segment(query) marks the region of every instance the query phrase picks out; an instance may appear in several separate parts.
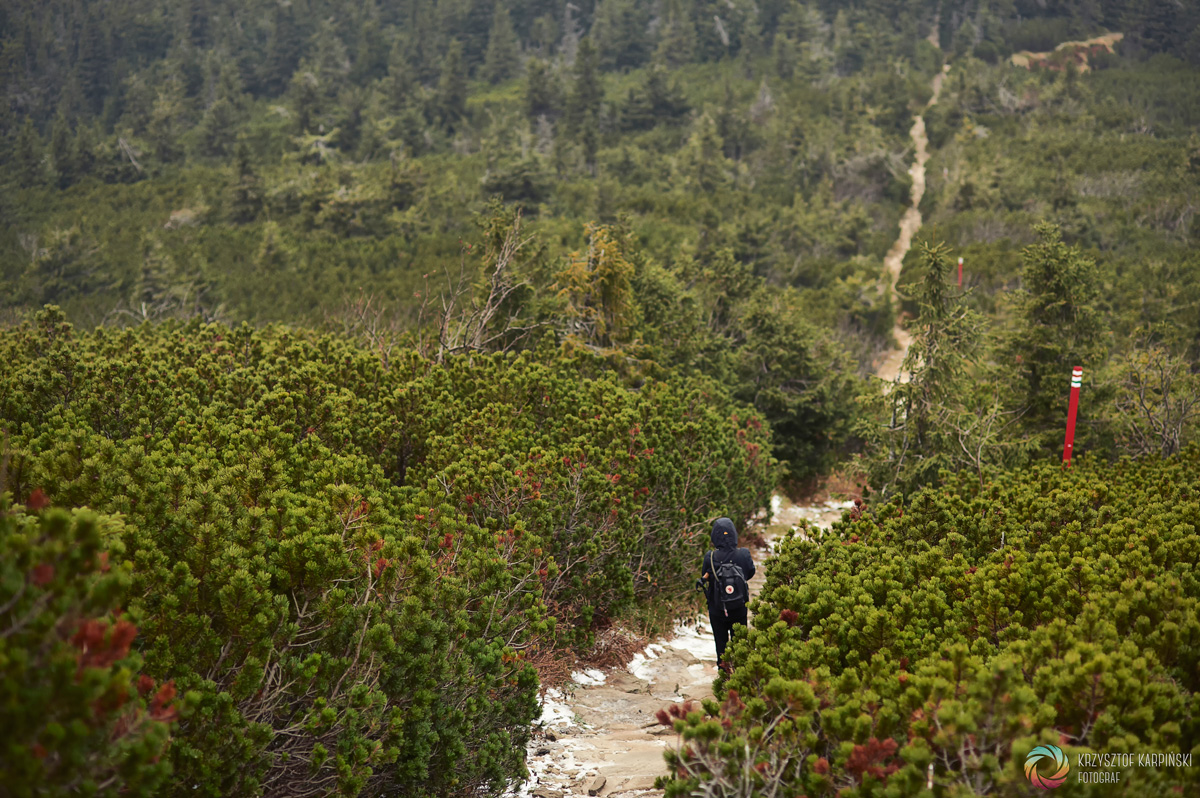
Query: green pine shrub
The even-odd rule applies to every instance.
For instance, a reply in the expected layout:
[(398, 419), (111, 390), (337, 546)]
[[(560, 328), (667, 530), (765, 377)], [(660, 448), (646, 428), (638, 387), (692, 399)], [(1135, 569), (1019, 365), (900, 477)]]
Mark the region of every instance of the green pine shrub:
[(537, 710), (537, 675), (531, 663), (553, 647), (585, 642), (594, 623), (653, 597), (687, 595), (683, 571), (698, 557), (713, 514), (743, 519), (765, 503), (776, 476), (765, 424), (706, 381), (650, 382), (633, 392), (585, 357), (564, 358), (552, 346), (519, 355), (476, 355), (433, 364), (411, 351), (393, 351), (387, 361), (346, 339), (276, 328), (257, 330), (190, 323), (77, 333), (52, 309), (0, 337), (0, 416), (11, 437), (7, 484), (18, 501), (41, 489), (58, 506), (86, 506), (125, 518), (119, 536), (140, 631), (138, 647), (148, 677), (171, 681), (192, 699), (168, 753), (173, 776), (161, 793), (193, 796), (378, 794), (437, 795), (500, 790), (524, 775), (524, 745)]
[(35, 490), (25, 506), (12, 506), (7, 493), (0, 493), (0, 716), (0, 792), (7, 796), (154, 796), (170, 772), (164, 753), (173, 721), (180, 712), (173, 683), (158, 684), (142, 671), (142, 658), (133, 648), (140, 629), (123, 609), (130, 587), (129, 568), (119, 561), (123, 551), (120, 520), (85, 510), (46, 509), (46, 495)]
[[(665, 784), (670, 796), (686, 795), (704, 781), (716, 795), (901, 796), (924, 794), (931, 763), (936, 795), (1026, 795), (1030, 788), (1022, 770), (1025, 755), (1041, 741), (1060, 745), (1073, 760), (1078, 752), (1200, 752), (1196, 691), (1200, 684), (1200, 585), (1197, 578), (1200, 508), (1200, 449), (1193, 447), (1172, 458), (1124, 459), (1110, 466), (1084, 457), (1072, 468), (1045, 466), (1004, 473), (983, 484), (969, 474), (949, 478), (944, 488), (920, 492), (907, 508), (896, 502), (876, 509), (855, 507), (822, 538), (789, 537), (780, 547), (754, 611), (753, 629), (730, 647), (733, 674), (720, 680), (724, 702), (663, 719), (682, 731), (680, 746), (668, 756), (676, 775)], [(1199, 787), (1192, 768), (1132, 768), (1120, 774), (1126, 795), (1190, 794)], [(1108, 795), (1112, 785), (1077, 784), (1073, 778), (1061, 789), (1065, 795)]]

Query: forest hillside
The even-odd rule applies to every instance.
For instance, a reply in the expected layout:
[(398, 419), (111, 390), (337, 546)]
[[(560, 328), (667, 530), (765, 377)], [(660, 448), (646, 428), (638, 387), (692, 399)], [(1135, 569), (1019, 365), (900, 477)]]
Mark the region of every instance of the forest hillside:
[[(1196, 752), (1197, 424), (1200, 409), (1200, 7), (1152, 0), (399, 0), (112, 0), (106, 3), (12, 0), (0, 7), (0, 786), (0, 795), (503, 795), (525, 783), (544, 688), (601, 659), (615, 634), (626, 654), (701, 607), (691, 587), (715, 517), (763, 533), (775, 491), (859, 501), (832, 529), (803, 528), (778, 540), (750, 632), (735, 641), (714, 701), (664, 719), (681, 734), (660, 789), (721, 795), (1017, 795), (1031, 783), (1022, 762), (1038, 743), (1069, 752)], [(1191, 770), (1129, 771), (1127, 795), (1187, 794)], [(1083, 368), (1070, 467), (1061, 466), (1073, 368)], [(1110, 794), (1074, 781), (1064, 793)]]

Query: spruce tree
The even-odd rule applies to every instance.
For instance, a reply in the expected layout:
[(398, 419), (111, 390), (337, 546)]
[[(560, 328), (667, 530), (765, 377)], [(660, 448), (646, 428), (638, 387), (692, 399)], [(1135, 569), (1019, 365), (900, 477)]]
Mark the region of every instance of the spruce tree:
[(279, 96), (287, 90), (304, 51), (302, 31), (296, 21), (293, 6), (289, 4), (278, 4), (274, 6), (272, 23), (262, 66), (261, 83), (270, 96)]
[(299, 67), (292, 76), (289, 92), (291, 96), (292, 113), (295, 121), (295, 128), (298, 133), (303, 134), (316, 130), (318, 126), (317, 118), (321, 110), (322, 102), (322, 95), (319, 78), (306, 62)]
[(103, 107), (108, 88), (109, 58), (109, 49), (98, 14), (88, 13), (79, 34), (78, 53), (75, 72), (76, 82), (83, 94), (84, 108), (89, 114), (98, 114)]
[(549, 62), (539, 59), (532, 59), (528, 65), (526, 75), (526, 115), (532, 123), (540, 117), (555, 119), (562, 111), (562, 90), (556, 73)]
[(799, 59), (798, 47), (786, 34), (777, 34), (773, 46), (773, 59), (775, 72), (781, 79), (790, 80), (794, 77)]
[(234, 160), (235, 178), (230, 199), (230, 217), (233, 222), (241, 224), (251, 222), (257, 218), (262, 208), (262, 197), (260, 180), (252, 166), (249, 148), (244, 140), (237, 140), (234, 151)]
[(436, 99), (437, 113), (440, 121), (448, 130), (454, 130), (459, 121), (466, 115), (467, 85), (467, 71), (463, 56), (463, 48), (459, 40), (452, 40), (447, 50), (438, 83)]
[(229, 62), (222, 67), (215, 92), (215, 99), (202, 116), (199, 127), (200, 150), (206, 155), (220, 157), (228, 155), (232, 150), (236, 135), (236, 129), (240, 120), (244, 99), (239, 71), (235, 63)]
[(403, 108), (412, 96), (416, 87), (414, 71), (408, 62), (399, 38), (393, 44), (388, 60), (387, 75), (383, 82), (382, 86), (389, 108), (394, 111)]
[(50, 157), (50, 164), (55, 177), (55, 181), (59, 188), (66, 188), (78, 180), (78, 162), (76, 150), (76, 139), (64, 112), (61, 110), (56, 117), (51, 129), (49, 153)]
[(558, 81), (558, 74), (548, 62), (540, 59), (529, 60), (529, 66), (526, 71), (526, 114), (531, 122), (537, 121), (540, 115), (548, 119), (556, 119), (563, 109), (563, 90)]
[(573, 70), (573, 84), (568, 103), (568, 120), (572, 130), (578, 130), (587, 125), (594, 125), (598, 119), (603, 98), (603, 90), (600, 80), (598, 61), (598, 54), (590, 39), (584, 39), (579, 46)]
[(1173, 52), (1185, 39), (1187, 31), (1181, 24), (1181, 6), (1173, 2), (1162, 2), (1158, 0), (1131, 0), (1127, 6), (1123, 21), (1123, 26), (1133, 44), (1149, 52)]
[(660, 123), (667, 123), (679, 120), (687, 114), (690, 109), (685, 97), (677, 86), (669, 82), (666, 70), (661, 65), (654, 65), (646, 70), (643, 85), (630, 91), (627, 99), (621, 110), (621, 127), (627, 130), (643, 130), (652, 128)]
[(507, 10), (503, 5), (497, 4), (489, 36), (482, 77), (494, 84), (501, 83), (515, 76), (520, 68), (520, 53), (519, 42)]
[[(443, 24), (463, 46), (463, 55), (468, 75), (479, 76), (483, 70), (492, 32), (495, 25), (495, 12), (503, 5), (495, 0), (462, 0), (462, 4), (448, 12), (439, 10), (443, 15)], [(452, 24), (446, 25), (451, 14), (455, 18)]]
[(339, 34), (337, 26), (328, 20), (320, 26), (317, 33), (314, 37), (311, 52), (311, 67), (320, 79), (322, 90), (328, 98), (335, 97), (338, 91), (346, 85), (351, 66), (347, 48)]
[(1016, 321), (1007, 341), (1005, 360), (1015, 372), (1019, 392), (1018, 399), (1023, 410), (1022, 424), (1032, 434), (1041, 438), (1043, 446), (1049, 451), (1061, 446), (1072, 367), (1082, 366), (1087, 376), (1107, 352), (1104, 324), (1099, 308), (1100, 276), (1094, 261), (1084, 256), (1078, 247), (1064, 244), (1058, 225), (1044, 222), (1035, 227), (1039, 240), (1023, 250), (1024, 266), (1021, 275), (1021, 289), (1013, 297)]
[(883, 400), (883, 427), (868, 434), (880, 436), (868, 469), (871, 486), (886, 498), (896, 494), (904, 496), (937, 481), (940, 468), (953, 469), (960, 444), (961, 420), (969, 391), (969, 368), (979, 341), (980, 318), (964, 302), (962, 296), (945, 280), (950, 267), (949, 249), (943, 244), (922, 242), (917, 246), (924, 273), (912, 293), (918, 305), (918, 317), (908, 326), (914, 338), (900, 370), (909, 379), (893, 384)]
[(174, 162), (183, 156), (183, 149), (181, 137), (188, 123), (186, 119), (186, 103), (183, 82), (177, 75), (173, 75), (160, 86), (152, 108), (146, 134), (154, 150), (155, 157), (162, 163)]
[(76, 165), (77, 181), (91, 174), (95, 168), (97, 157), (96, 150), (99, 137), (97, 130), (99, 123), (94, 121), (92, 124), (77, 124), (75, 130), (74, 154), (76, 159)]
[(648, 16), (643, 5), (631, 0), (602, 0), (596, 7), (595, 18), (589, 36), (595, 40), (601, 67), (606, 70), (626, 70), (638, 68), (646, 62), (650, 53), (650, 45), (647, 34)]
[(547, 58), (551, 55), (559, 39), (559, 26), (552, 14), (545, 14), (535, 18), (530, 31), (530, 43), (536, 53), (542, 57)]
[(13, 168), (18, 180), (19, 186), (30, 187), (41, 184), (45, 177), (45, 171), (43, 159), (43, 147), (41, 139), (31, 118), (27, 115), (16, 140), (12, 158)]
[(439, 55), (441, 51), (440, 44), (445, 41), (445, 34), (437, 29), (433, 15), (433, 4), (420, 2), (412, 3), (410, 15), (403, 28), (404, 34), (403, 39), (405, 60), (415, 71), (416, 76), (422, 84), (428, 85), (436, 80), (440, 73)]
[(678, 67), (694, 60), (697, 46), (697, 35), (695, 25), (690, 13), (688, 5), (681, 0), (668, 0), (666, 18), (660, 29), (660, 37), (655, 55), (657, 61), (671, 68)]

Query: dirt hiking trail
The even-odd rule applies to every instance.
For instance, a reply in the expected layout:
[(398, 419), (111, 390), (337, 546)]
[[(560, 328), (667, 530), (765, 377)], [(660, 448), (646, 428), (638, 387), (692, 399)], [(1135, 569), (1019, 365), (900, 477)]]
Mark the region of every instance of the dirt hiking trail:
[[(592, 795), (621, 797), (661, 793), (653, 788), (656, 778), (665, 774), (664, 750), (676, 740), (674, 730), (658, 724), (654, 714), (668, 704), (712, 697), (712, 683), (717, 674), (715, 644), (707, 619), (678, 625), (672, 634), (647, 645), (625, 668), (580, 671), (572, 674), (572, 684), (563, 690), (548, 690), (543, 700), (543, 712), (528, 748), (526, 763), (532, 776), (512, 794), (517, 798), (563, 798)], [(911, 204), (900, 222), (900, 234), (885, 258), (890, 298), (896, 304), (895, 287), (904, 257), (921, 225), (919, 206), (925, 190), (925, 165), (929, 157), (923, 116), (916, 116), (910, 132), (917, 153), (909, 172), (912, 178)], [(819, 505), (796, 506), (777, 494), (772, 500), (772, 525), (763, 531), (769, 546), (780, 534), (806, 520), (811, 528), (828, 528), (852, 503), (825, 502)], [(892, 333), (901, 348), (888, 352), (876, 363), (876, 374), (888, 383), (898, 376), (912, 338), (897, 321)], [(749, 586), (752, 598), (758, 595), (771, 564), (769, 551), (754, 551), (757, 571)], [(936, 104), (948, 66), (932, 80), (933, 93), (927, 107)]]
[[(907, 382), (908, 374), (900, 374), (902, 364), (912, 340), (911, 335), (902, 327), (899, 315), (899, 303), (895, 289), (901, 273), (903, 260), (911, 246), (914, 235), (921, 228), (922, 218), (919, 207), (925, 192), (925, 166), (929, 157), (924, 116), (915, 116), (910, 133), (915, 149), (914, 160), (908, 171), (912, 180), (911, 193), (911, 202), (900, 221), (900, 233), (883, 260), (889, 283), (887, 290), (898, 316), (891, 333), (900, 346), (883, 354), (875, 364), (875, 374), (885, 382), (893, 382), (899, 375), (901, 382)], [(942, 72), (935, 76), (932, 83), (932, 95), (925, 108), (933, 107), (937, 102), (949, 65), (945, 65)]]
[[(712, 697), (712, 682), (717, 676), (715, 643), (707, 620), (677, 626), (673, 634), (648, 645), (623, 669), (576, 671), (568, 691), (549, 690), (544, 698), (542, 718), (528, 748), (527, 764), (532, 776), (514, 795), (523, 798), (562, 798), (591, 795), (619, 797), (660, 793), (652, 787), (657, 777), (665, 774), (664, 749), (675, 741), (674, 730), (657, 724), (654, 713), (672, 703)], [(772, 501), (774, 515), (771, 526), (763, 531), (769, 543), (778, 535), (806, 520), (810, 527), (829, 527), (851, 503), (826, 502), (819, 505), (795, 506), (777, 494)], [(769, 551), (753, 551), (757, 569), (749, 584), (752, 598), (759, 594), (770, 566)]]

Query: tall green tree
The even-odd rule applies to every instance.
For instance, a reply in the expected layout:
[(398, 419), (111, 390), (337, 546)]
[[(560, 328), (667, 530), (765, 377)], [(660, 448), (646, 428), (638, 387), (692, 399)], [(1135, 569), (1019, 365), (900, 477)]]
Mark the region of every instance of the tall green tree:
[[(1019, 402), (1023, 411), (1022, 424), (1049, 452), (1061, 447), (1072, 368), (1081, 365), (1085, 370), (1085, 380), (1107, 353), (1108, 347), (1100, 304), (1100, 276), (1094, 261), (1084, 256), (1078, 246), (1069, 246), (1063, 242), (1060, 227), (1044, 221), (1035, 228), (1039, 240), (1024, 249), (1020, 290), (1012, 295), (1015, 320), (1006, 345), (1006, 359), (1020, 386)], [(1087, 420), (1089, 413), (1085, 404), (1081, 409), (1081, 420)]]
[(680, 0), (667, 0), (665, 19), (660, 28), (659, 39), (655, 53), (655, 60), (671, 68), (675, 68), (694, 60), (697, 47), (697, 34), (695, 24), (690, 12), (690, 5)]
[(525, 104), (527, 117), (532, 122), (543, 116), (553, 120), (563, 112), (563, 94), (561, 84), (557, 73), (550, 62), (536, 58), (529, 61), (526, 72)]
[(398, 110), (404, 107), (412, 98), (417, 88), (415, 72), (409, 63), (399, 39), (394, 42), (388, 58), (387, 73), (381, 85), (389, 107), (393, 110)]
[(799, 61), (799, 51), (794, 41), (785, 34), (778, 34), (775, 38), (772, 51), (774, 70), (779, 77), (785, 80), (791, 80), (795, 74), (797, 65)]
[(249, 148), (243, 139), (236, 142), (234, 153), (234, 178), (230, 198), (230, 212), (231, 220), (240, 224), (248, 223), (256, 219), (261, 211), (263, 202), (261, 181), (253, 167)]
[(837, 343), (808, 320), (798, 295), (793, 291), (780, 291), (755, 281), (758, 287), (750, 299), (738, 308), (737, 335), (742, 338), (732, 355), (737, 388), (734, 394), (761, 412), (771, 425), (774, 455), (785, 464), (790, 478), (800, 482), (831, 466), (840, 444), (846, 439), (855, 415), (854, 398), (857, 387), (849, 357)]
[(320, 80), (315, 71), (309, 68), (307, 62), (297, 69), (292, 76), (289, 91), (295, 128), (298, 133), (303, 134), (318, 130), (319, 118), (323, 106)]
[(279, 96), (288, 88), (295, 70), (304, 54), (304, 35), (296, 19), (293, 4), (280, 4), (273, 5), (271, 27), (261, 68), (260, 83), (269, 96)]
[(483, 78), (494, 84), (503, 82), (517, 75), (520, 65), (520, 44), (507, 9), (502, 5), (497, 3), (491, 26), (483, 68)]
[(1182, 4), (1152, 0), (1129, 0), (1121, 25), (1134, 45), (1149, 52), (1175, 52), (1183, 43), (1189, 30), (1183, 25), (1185, 12)]
[(94, 12), (88, 12), (79, 33), (78, 52), (75, 70), (76, 82), (83, 94), (84, 106), (83, 110), (90, 114), (98, 114), (103, 107), (109, 88), (110, 50), (101, 22), (100, 15)]
[(593, 43), (588, 37), (580, 43), (575, 63), (572, 71), (573, 79), (567, 106), (567, 119), (572, 131), (578, 131), (588, 125), (594, 126), (599, 117), (603, 98), (603, 88), (599, 71), (598, 54)]
[(690, 109), (689, 105), (679, 86), (669, 79), (667, 72), (661, 65), (653, 65), (645, 71), (645, 75), (642, 85), (630, 90), (626, 100), (620, 107), (620, 121), (622, 128), (629, 130), (643, 130), (652, 128), (658, 124), (675, 122), (686, 116)]
[(949, 251), (944, 243), (919, 243), (922, 277), (914, 292), (919, 312), (909, 327), (913, 339), (896, 381), (886, 388), (872, 423), (878, 425), (865, 433), (875, 446), (868, 468), (869, 485), (882, 497), (909, 496), (919, 488), (936, 483), (940, 469), (957, 470), (964, 416), (970, 416), (971, 366), (979, 347), (981, 319), (945, 279), (950, 267)]
[(463, 48), (460, 42), (453, 40), (446, 53), (438, 83), (436, 97), (436, 106), (438, 118), (442, 125), (453, 131), (466, 115), (466, 103), (468, 91), (467, 82), (467, 69), (463, 56)]
[(601, 0), (596, 7), (593, 25), (588, 36), (594, 39), (599, 55), (599, 65), (606, 70), (629, 70), (642, 66), (650, 56), (650, 41), (647, 32), (649, 7), (634, 0)]
[(31, 118), (26, 116), (15, 142), (12, 158), (15, 173), (21, 186), (34, 186), (40, 184), (45, 178), (44, 158), (42, 141)]
[(182, 137), (188, 126), (188, 104), (182, 79), (177, 74), (173, 74), (160, 85), (148, 121), (146, 133), (157, 160), (163, 163), (170, 163), (179, 160), (184, 154)]
[(52, 124), (49, 146), (50, 164), (54, 174), (55, 181), (59, 188), (65, 188), (76, 182), (79, 177), (78, 154), (76, 148), (77, 142), (65, 113), (61, 111)]
[(238, 126), (241, 121), (245, 104), (245, 98), (239, 69), (235, 63), (228, 62), (222, 66), (217, 80), (213, 100), (202, 116), (198, 128), (200, 148), (203, 154), (215, 157), (224, 157), (231, 153), (236, 139)]

